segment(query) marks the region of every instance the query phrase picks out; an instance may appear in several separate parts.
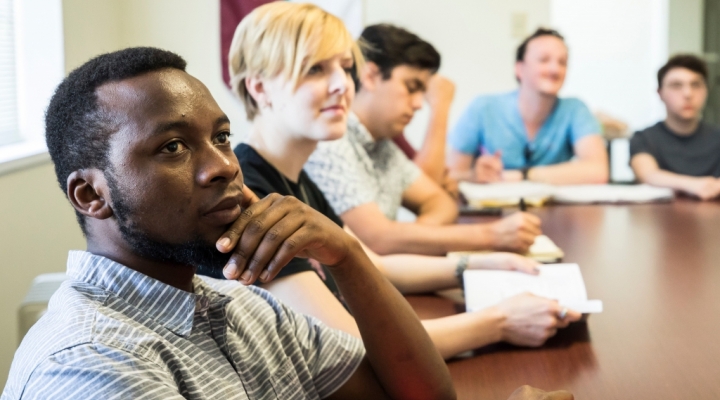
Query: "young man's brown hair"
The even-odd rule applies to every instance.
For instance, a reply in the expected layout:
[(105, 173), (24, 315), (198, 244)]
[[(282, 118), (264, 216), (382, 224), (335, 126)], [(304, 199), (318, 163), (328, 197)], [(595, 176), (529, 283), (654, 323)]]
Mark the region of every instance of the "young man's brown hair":
[(658, 89), (662, 88), (662, 83), (665, 76), (671, 69), (678, 68), (684, 68), (697, 73), (702, 76), (707, 85), (708, 71), (707, 66), (704, 60), (696, 56), (688, 54), (680, 54), (672, 57), (668, 61), (664, 66), (660, 68), (657, 75), (658, 83)]

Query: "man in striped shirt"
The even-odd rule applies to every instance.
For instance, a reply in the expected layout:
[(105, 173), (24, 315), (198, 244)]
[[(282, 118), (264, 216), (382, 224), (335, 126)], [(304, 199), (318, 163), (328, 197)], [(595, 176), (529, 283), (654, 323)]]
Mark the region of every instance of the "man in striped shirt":
[[(87, 252), (71, 252), (68, 261), (68, 279), (53, 297), (46, 315), (32, 328), (17, 351), (2, 399), (135, 399), (454, 398), (447, 368), (410, 307), (368, 260), (359, 244), (336, 225), (296, 199), (275, 195), (259, 200), (243, 187), (241, 172), (229, 142), (229, 122), (204, 85), (185, 72), (185, 61), (173, 53), (151, 48), (134, 48), (98, 56), (71, 73), (58, 88), (49, 105), (46, 118), (47, 143), (61, 187), (74, 208), (87, 240)], [(362, 342), (327, 327), (315, 319), (295, 313), (261, 289), (246, 286), (258, 279), (266, 283), (294, 256), (311, 257), (328, 266), (362, 332)], [(226, 277), (239, 278), (242, 283), (196, 277), (196, 269), (223, 270)]]

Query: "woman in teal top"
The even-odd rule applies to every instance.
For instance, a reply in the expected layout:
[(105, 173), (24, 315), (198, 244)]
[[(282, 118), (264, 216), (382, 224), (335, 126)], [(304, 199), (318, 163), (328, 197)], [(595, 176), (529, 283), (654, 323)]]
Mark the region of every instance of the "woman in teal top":
[(449, 137), (451, 152), (448, 165), (457, 179), (485, 182), (530, 180), (558, 184), (593, 183), (606, 183), (608, 178), (608, 160), (604, 142), (599, 133), (601, 127), (582, 101), (572, 98), (560, 99), (557, 95), (564, 82), (568, 52), (562, 37), (556, 31), (540, 29), (521, 44), (517, 52), (515, 72), (521, 87), (516, 91), (497, 95), (481, 96), (473, 101), (455, 126)]

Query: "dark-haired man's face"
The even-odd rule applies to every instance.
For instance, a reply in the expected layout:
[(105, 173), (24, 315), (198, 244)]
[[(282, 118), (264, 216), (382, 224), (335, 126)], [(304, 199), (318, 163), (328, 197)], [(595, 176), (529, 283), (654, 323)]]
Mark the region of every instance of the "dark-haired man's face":
[(390, 78), (385, 79), (379, 74), (375, 75), (372, 83), (368, 84), (364, 83), (361, 90), (372, 96), (373, 110), (370, 130), (375, 139), (390, 138), (400, 135), (411, 121), (416, 111), (423, 107), (424, 97), (432, 72), (428, 70), (406, 65), (400, 65), (392, 69)]
[(120, 128), (111, 138), (109, 154), (110, 170), (104, 172), (110, 192), (110, 200), (117, 229), (124, 243), (137, 256), (154, 260), (221, 270), (229, 257), (215, 250), (215, 241), (240, 214), (242, 177), (238, 163), (229, 143), (229, 122), (204, 85), (186, 73), (176, 69), (165, 69), (118, 82), (103, 85), (97, 91), (100, 104)]
[(667, 111), (669, 117), (687, 121), (699, 119), (703, 110), (708, 93), (706, 84), (702, 75), (686, 68), (677, 67), (669, 70), (663, 78), (661, 87), (658, 91), (662, 101), (665, 103)]

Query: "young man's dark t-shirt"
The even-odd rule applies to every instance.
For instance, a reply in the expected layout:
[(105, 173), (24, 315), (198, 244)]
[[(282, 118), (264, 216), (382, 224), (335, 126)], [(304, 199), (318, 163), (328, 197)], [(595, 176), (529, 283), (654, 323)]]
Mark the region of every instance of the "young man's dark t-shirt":
[[(284, 176), (251, 147), (241, 142), (234, 150), (240, 164), (245, 185), (253, 191), (260, 199), (271, 193), (278, 193), (282, 195), (292, 195), (327, 217), (340, 226), (344, 225), (342, 221), (333, 210), (320, 190), (304, 171), (301, 172), (297, 183)], [(307, 271), (314, 271), (337, 298), (345, 305), (336, 284), (326, 267), (313, 260), (302, 258), (294, 258), (278, 273), (277, 278)]]
[(701, 122), (695, 132), (687, 136), (675, 134), (662, 121), (655, 125), (635, 133), (630, 142), (631, 157), (641, 153), (647, 153), (653, 156), (657, 162), (660, 169), (684, 175), (695, 176), (707, 176), (720, 177), (720, 128)]

